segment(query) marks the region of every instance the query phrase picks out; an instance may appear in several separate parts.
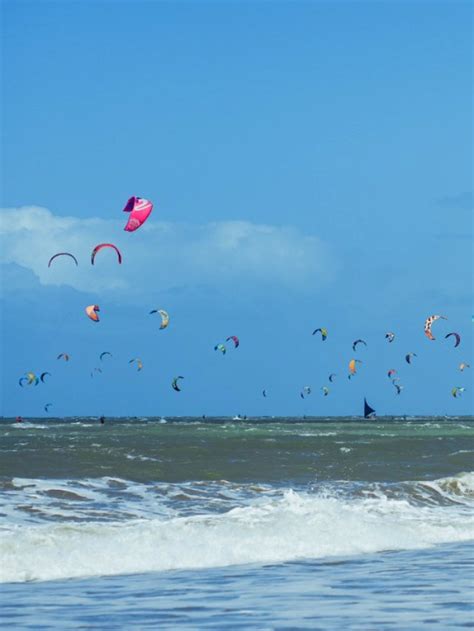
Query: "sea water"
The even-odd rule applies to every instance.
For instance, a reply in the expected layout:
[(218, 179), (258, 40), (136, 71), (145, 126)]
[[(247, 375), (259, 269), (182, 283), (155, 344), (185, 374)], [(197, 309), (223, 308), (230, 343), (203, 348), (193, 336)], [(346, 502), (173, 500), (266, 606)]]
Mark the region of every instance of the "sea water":
[(19, 424), (4, 418), (0, 423), (0, 574), (1, 624), (11, 628), (260, 628), (309, 628), (314, 629), (453, 628), (473, 626), (473, 585), (474, 423), (472, 418), (419, 418), (379, 420), (259, 418), (235, 421), (223, 418), (135, 419), (107, 419), (104, 425), (91, 418), (31, 419)]

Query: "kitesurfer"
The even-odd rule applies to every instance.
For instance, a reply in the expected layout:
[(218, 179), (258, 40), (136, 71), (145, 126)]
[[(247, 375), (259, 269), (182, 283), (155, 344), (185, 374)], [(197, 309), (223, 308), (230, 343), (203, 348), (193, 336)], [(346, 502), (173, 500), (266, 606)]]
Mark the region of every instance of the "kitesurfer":
[(100, 422), (100, 424), (105, 424), (105, 418), (104, 416), (100, 416), (99, 420)]
[(19, 423), (23, 422), (23, 420), (21, 416), (17, 416), (16, 418), (16, 422)]

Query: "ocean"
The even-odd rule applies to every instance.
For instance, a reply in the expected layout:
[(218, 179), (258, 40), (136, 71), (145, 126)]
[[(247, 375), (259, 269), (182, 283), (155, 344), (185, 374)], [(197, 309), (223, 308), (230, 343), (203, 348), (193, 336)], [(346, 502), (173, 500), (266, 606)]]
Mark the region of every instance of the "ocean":
[(0, 420), (0, 624), (6, 628), (169, 629), (433, 629), (474, 627), (474, 527), (473, 418), (420, 417), (378, 418), (369, 422), (359, 418), (108, 418), (103, 426), (96, 418), (30, 418), (21, 423), (5, 418)]

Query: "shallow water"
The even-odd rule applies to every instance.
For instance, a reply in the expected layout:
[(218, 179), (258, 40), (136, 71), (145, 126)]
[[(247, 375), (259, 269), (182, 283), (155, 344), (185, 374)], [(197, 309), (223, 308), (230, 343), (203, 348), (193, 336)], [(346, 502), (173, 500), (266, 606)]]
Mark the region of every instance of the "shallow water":
[(451, 544), (423, 550), (394, 552), (319, 560), (299, 560), (282, 564), (233, 566), (190, 571), (177, 571), (76, 580), (4, 585), (2, 589), (2, 623), (9, 628), (89, 628), (96, 629), (141, 628), (171, 628), (338, 629), (454, 629), (474, 626), (472, 611), (472, 560), (474, 552), (472, 544)]
[(401, 628), (474, 626), (472, 588), (474, 476), (471, 472), (474, 449), (473, 419), (379, 419), (374, 422), (350, 419), (251, 419), (239, 422), (225, 419), (111, 419), (103, 427), (94, 419), (31, 419), (20, 425), (7, 418), (0, 422), (0, 571), (3, 624), (13, 627), (161, 628), (178, 626), (190, 628)]

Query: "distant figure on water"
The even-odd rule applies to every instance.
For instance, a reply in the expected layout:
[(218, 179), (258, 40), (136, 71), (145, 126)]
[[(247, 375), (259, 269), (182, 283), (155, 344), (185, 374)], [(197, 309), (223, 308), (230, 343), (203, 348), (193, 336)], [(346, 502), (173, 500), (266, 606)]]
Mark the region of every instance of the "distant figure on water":
[(364, 418), (373, 418), (376, 414), (375, 410), (367, 403), (366, 398), (364, 398)]
[(105, 424), (105, 418), (104, 416), (100, 416), (99, 420), (100, 422), (100, 424)]
[(19, 423), (23, 422), (23, 420), (21, 416), (17, 416), (16, 418), (16, 422)]

